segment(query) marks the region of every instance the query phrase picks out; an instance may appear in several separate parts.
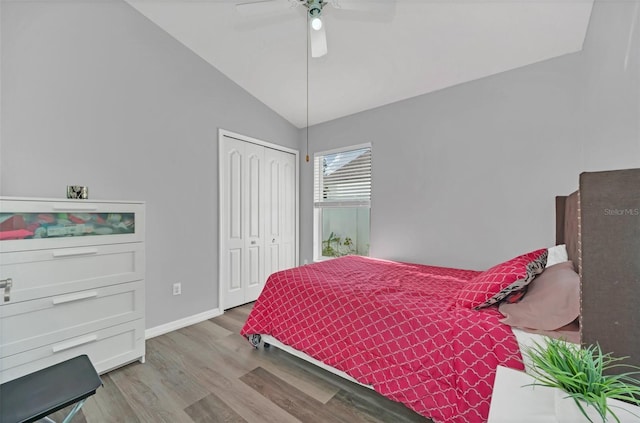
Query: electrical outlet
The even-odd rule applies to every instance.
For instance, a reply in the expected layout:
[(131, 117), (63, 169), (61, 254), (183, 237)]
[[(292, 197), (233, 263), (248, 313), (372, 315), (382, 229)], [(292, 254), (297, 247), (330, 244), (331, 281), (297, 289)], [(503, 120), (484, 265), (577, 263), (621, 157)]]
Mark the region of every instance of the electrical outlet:
[(181, 283), (174, 283), (173, 286), (173, 295), (181, 295)]

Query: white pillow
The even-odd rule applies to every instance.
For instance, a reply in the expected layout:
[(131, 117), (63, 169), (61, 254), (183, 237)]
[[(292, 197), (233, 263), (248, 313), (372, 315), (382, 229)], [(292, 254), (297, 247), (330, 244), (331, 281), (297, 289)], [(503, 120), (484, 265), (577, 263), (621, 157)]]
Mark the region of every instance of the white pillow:
[(556, 264), (563, 262), (568, 261), (568, 255), (565, 243), (549, 248), (548, 249), (548, 253), (547, 262), (545, 268), (549, 267)]

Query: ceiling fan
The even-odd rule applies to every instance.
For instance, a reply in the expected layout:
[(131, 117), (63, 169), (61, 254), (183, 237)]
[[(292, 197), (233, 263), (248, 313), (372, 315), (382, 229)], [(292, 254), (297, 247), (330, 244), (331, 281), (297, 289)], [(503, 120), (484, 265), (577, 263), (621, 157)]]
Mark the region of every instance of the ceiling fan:
[(240, 13), (253, 15), (270, 13), (301, 6), (307, 9), (307, 16), (311, 54), (313, 58), (321, 57), (327, 54), (327, 45), (325, 27), (322, 19), (325, 6), (330, 6), (338, 10), (354, 11), (360, 14), (372, 13), (378, 16), (383, 15), (392, 15), (395, 9), (395, 0), (254, 0), (244, 1), (242, 0), (237, 3), (237, 9)]

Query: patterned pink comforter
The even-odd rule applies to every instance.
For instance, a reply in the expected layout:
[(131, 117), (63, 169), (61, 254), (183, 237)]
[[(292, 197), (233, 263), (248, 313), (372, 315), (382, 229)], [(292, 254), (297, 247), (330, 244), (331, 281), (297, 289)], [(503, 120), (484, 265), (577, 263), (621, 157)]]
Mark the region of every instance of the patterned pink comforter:
[(483, 422), (487, 420), (496, 366), (501, 365), (517, 369), (524, 369), (517, 342), (510, 328), (498, 322), (502, 315), (493, 307), (479, 312), (455, 306), (456, 293), (465, 283), (480, 272), (393, 262), (354, 256), (349, 256), (278, 272), (270, 276), (240, 334), (269, 334), (282, 342), (350, 375), (360, 382), (371, 386), (382, 395), (405, 404), (413, 410), (438, 422)]

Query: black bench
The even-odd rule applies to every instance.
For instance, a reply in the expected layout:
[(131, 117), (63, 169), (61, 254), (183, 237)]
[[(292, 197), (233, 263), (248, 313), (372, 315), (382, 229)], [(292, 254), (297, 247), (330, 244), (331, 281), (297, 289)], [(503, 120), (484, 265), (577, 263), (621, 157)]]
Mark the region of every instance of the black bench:
[(0, 385), (0, 423), (24, 423), (33, 422), (44, 418), (48, 421), (53, 421), (45, 417), (68, 406), (76, 404), (62, 423), (68, 423), (80, 409), (88, 397), (94, 394), (98, 388), (102, 386), (102, 382), (90, 360), (86, 355), (81, 355)]

